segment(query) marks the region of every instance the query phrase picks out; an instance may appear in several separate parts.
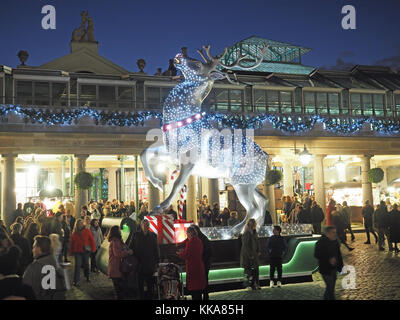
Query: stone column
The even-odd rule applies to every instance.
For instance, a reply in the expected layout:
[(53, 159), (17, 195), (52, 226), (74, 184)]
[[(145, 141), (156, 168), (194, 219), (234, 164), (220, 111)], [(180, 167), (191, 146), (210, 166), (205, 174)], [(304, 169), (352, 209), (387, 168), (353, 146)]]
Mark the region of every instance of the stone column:
[(2, 185), (2, 218), (8, 229), (15, 220), (13, 216), (14, 210), (16, 210), (16, 194), (15, 190), (16, 184), (15, 180), (16, 178), (16, 169), (15, 164), (17, 155), (13, 154), (5, 154), (7, 155), (2, 155), (3, 159)]
[(120, 200), (124, 202), (126, 201), (125, 196), (125, 172), (124, 161), (126, 160), (126, 156), (121, 156), (119, 157), (120, 163), (120, 178), (121, 194), (121, 198)]
[(187, 205), (186, 209), (187, 219), (188, 221), (192, 221), (197, 224), (197, 220), (196, 199), (196, 177), (194, 176), (190, 176), (187, 182), (188, 189), (187, 194)]
[(75, 191), (74, 180), (74, 173), (73, 156), (71, 156), (70, 159), (70, 186), (69, 195), (74, 198)]
[(219, 192), (218, 179), (208, 179), (208, 198), (210, 207), (213, 208), (213, 205), (215, 202), (219, 204)]
[(66, 185), (66, 170), (65, 172), (66, 166), (66, 162), (68, 158), (68, 157), (63, 156), (60, 158), (61, 162), (61, 187), (63, 195), (64, 196), (68, 195), (67, 194)]
[(160, 204), (160, 192), (157, 188), (153, 186), (151, 182), (148, 182), (148, 195), (149, 211), (150, 211), (155, 207)]
[(324, 213), (326, 212), (326, 196), (324, 180), (324, 169), (323, 162), (325, 155), (315, 155), (314, 158), (314, 182), (313, 184), (315, 196), (315, 200), (320, 207), (321, 207)]
[[(79, 216), (81, 209), (82, 206), (87, 205), (88, 201), (88, 190), (81, 190), (77, 188), (75, 190), (75, 208), (78, 215)], [(86, 160), (88, 159), (89, 155), (75, 155), (76, 165), (76, 174), (87, 171), (86, 170)]]
[[(275, 185), (267, 185), (266, 180), (264, 180), (263, 185), (263, 192), (268, 202), (267, 209), (270, 213), (272, 220), (274, 224), (278, 221), (277, 218), (276, 214), (275, 201)], [(268, 165), (266, 169), (267, 170), (271, 170), (272, 168), (272, 163), (273, 155), (269, 155), (268, 160)]]
[(284, 159), (283, 164), (283, 171), (284, 195), (287, 196), (291, 196), (291, 198), (294, 194), (293, 189), (293, 172), (292, 168), (291, 161), (290, 159)]
[(362, 192), (362, 204), (364, 205), (367, 200), (369, 200), (370, 205), (373, 205), (373, 199), (372, 186), (371, 182), (368, 181), (368, 172), (371, 168), (371, 166), (370, 161), (373, 156), (374, 155), (363, 155), (365, 156), (361, 156), (361, 172)]
[(108, 174), (108, 198), (110, 201), (114, 199), (116, 199), (117, 194), (116, 189), (116, 174), (117, 168), (107, 168)]

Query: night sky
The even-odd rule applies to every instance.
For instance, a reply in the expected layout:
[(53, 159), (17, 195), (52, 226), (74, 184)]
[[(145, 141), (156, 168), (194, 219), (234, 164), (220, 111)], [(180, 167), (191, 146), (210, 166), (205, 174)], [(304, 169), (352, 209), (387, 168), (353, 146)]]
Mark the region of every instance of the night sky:
[[(143, 57), (147, 63), (145, 73), (154, 74), (157, 67), (162, 67), (163, 71), (168, 68), (168, 59), (174, 56), (182, 46), (187, 46), (190, 56), (200, 58), (195, 50), (203, 44), (211, 44), (211, 51), (215, 55), (221, 52), (224, 48), (252, 35), (258, 36), (311, 48), (312, 51), (303, 56), (302, 63), (309, 66), (329, 68), (344, 68), (357, 64), (382, 64), (400, 66), (400, 39), (397, 35), (400, 28), (400, 0), (394, 0), (261, 0), (204, 0), (200, 1), (188, 0), (93, 0), (0, 0), (0, 35), (1, 39), (0, 52), (0, 65), (15, 67), (20, 63), (16, 55), (19, 50), (26, 50), (31, 54), (26, 64), (37, 66), (69, 53), (69, 44), (73, 30), (80, 26), (81, 10), (88, 10), (95, 23), (95, 35), (99, 45), (99, 54), (131, 71), (137, 71), (136, 60)], [(357, 30), (343, 30), (341, 26), (342, 15), (341, 10), (346, 3), (355, 6), (357, 13)], [(57, 11), (56, 30), (42, 30), (41, 25), (42, 16), (41, 8), (47, 4), (55, 5)]]

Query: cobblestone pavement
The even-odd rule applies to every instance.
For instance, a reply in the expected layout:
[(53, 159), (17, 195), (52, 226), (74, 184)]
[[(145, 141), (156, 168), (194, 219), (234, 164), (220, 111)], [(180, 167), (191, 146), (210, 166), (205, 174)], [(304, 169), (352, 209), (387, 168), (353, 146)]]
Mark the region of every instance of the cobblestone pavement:
[[(350, 252), (342, 246), (342, 252), (345, 264), (354, 266), (356, 275), (356, 289), (343, 289), (342, 286), (343, 275), (339, 275), (336, 285), (336, 293), (337, 299), (344, 300), (400, 300), (400, 256), (387, 251), (378, 251), (377, 244), (365, 245), (366, 237), (364, 233), (355, 233), (356, 241), (350, 244), (356, 249)], [(324, 292), (324, 283), (319, 273), (313, 274), (313, 282), (294, 284), (288, 284), (280, 288), (263, 287), (260, 291), (237, 290), (213, 293), (210, 294), (210, 300), (320, 300)], [(111, 281), (110, 282), (105, 275), (101, 274), (92, 274), (91, 279), (91, 283), (87, 283), (83, 280), (80, 288), (73, 287), (68, 293), (68, 299), (90, 300), (105, 299), (105, 300), (114, 299), (114, 293)]]

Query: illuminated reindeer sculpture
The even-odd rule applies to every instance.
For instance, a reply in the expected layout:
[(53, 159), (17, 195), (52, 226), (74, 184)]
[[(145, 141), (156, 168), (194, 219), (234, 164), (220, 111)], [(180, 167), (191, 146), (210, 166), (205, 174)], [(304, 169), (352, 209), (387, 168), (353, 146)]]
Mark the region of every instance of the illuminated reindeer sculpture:
[(219, 133), (205, 117), (201, 110), (202, 101), (209, 95), (215, 80), (226, 78), (233, 84), (227, 73), (220, 72), (217, 68), (230, 69), (234, 67), (239, 67), (244, 70), (252, 69), (260, 65), (267, 47), (261, 49), (261, 55), (252, 66), (244, 66), (240, 63), (248, 56), (240, 54), (235, 62), (230, 65), (225, 65), (222, 61), (227, 52), (226, 48), (221, 58), (214, 58), (210, 53), (210, 46), (202, 46), (208, 58), (205, 57), (203, 50), (197, 50), (205, 63), (177, 53), (173, 63), (182, 73), (185, 80), (172, 89), (164, 103), (162, 133), (163, 131), (163, 144), (158, 143), (144, 150), (140, 156), (146, 177), (156, 188), (163, 190), (163, 182), (154, 174), (154, 167), (167, 157), (178, 167), (179, 175), (174, 182), (172, 189), (168, 197), (159, 205), (152, 209), (153, 214), (160, 213), (170, 205), (186, 182), (190, 175), (212, 178), (224, 178), (226, 182), (232, 185), (241, 203), (247, 211), (246, 219), (231, 229), (232, 235), (242, 230), (248, 218), (254, 218), (259, 226), (263, 224), (267, 201), (263, 194), (257, 190), (257, 186), (264, 181), (268, 155), (250, 137), (243, 134), (241, 130), (235, 130), (233, 134), (231, 128), (224, 129)]

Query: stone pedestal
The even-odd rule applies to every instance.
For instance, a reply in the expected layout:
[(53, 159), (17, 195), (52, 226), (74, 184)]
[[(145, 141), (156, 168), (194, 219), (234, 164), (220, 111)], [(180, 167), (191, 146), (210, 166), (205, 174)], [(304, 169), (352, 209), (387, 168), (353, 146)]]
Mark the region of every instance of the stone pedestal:
[(2, 184), (2, 218), (6, 226), (9, 227), (14, 222), (15, 218), (13, 214), (16, 209), (16, 196), (15, 189), (16, 185), (15, 181), (16, 169), (15, 164), (17, 155), (13, 154), (5, 154), (7, 155), (2, 155), (3, 159)]

